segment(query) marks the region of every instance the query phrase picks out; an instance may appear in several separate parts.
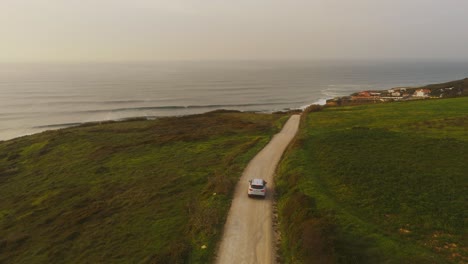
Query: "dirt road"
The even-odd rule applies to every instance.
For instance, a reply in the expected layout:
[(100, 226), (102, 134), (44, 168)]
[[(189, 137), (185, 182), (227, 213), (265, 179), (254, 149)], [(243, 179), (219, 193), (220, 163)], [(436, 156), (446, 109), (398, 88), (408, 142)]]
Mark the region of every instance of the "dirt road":
[[(287, 122), (280, 133), (274, 136), (267, 146), (252, 159), (245, 170), (237, 185), (232, 203), (224, 229), (224, 233), (217, 256), (216, 263), (223, 264), (266, 264), (275, 263), (275, 257), (274, 240), (272, 223), (273, 177), (276, 167), (285, 149), (296, 133), (299, 125), (300, 115), (293, 115)], [(267, 196), (265, 200), (248, 198), (247, 194), (248, 184), (248, 180), (254, 178), (261, 178), (267, 181)]]

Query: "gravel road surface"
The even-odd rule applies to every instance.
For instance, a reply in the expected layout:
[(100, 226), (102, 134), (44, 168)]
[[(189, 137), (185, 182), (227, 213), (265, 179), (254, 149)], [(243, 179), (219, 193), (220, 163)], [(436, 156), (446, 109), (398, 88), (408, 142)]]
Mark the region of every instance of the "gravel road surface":
[[(273, 191), (274, 187), (273, 180), (273, 176), (277, 165), (284, 151), (295, 135), (298, 129), (300, 119), (300, 115), (293, 115), (287, 122), (280, 133), (276, 134), (264, 149), (257, 154), (250, 162), (245, 170), (236, 187), (233, 200), (224, 229), (224, 233), (221, 242), (216, 259), (216, 263), (223, 264), (268, 264), (275, 263), (275, 244), (273, 232), (273, 218), (272, 213)], [(267, 181), (267, 195), (265, 199), (257, 198), (248, 198), (247, 194), (248, 184), (248, 179), (261, 178)]]

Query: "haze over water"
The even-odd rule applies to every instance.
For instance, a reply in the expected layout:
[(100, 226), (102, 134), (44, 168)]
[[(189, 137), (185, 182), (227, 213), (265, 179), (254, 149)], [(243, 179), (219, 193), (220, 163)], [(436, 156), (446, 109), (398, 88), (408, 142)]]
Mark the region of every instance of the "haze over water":
[(170, 62), (138, 63), (26, 64), (0, 64), (0, 140), (5, 140), (50, 129), (55, 129), (79, 123), (106, 120), (116, 120), (132, 117), (151, 117), (180, 115), (200, 113), (220, 109), (230, 109), (268, 112), (299, 108), (337, 96), (343, 96), (361, 90), (383, 89), (400, 86), (415, 86), (448, 81), (464, 78), (468, 76), (468, 62), (432, 62), (428, 61), (410, 62), (389, 62), (271, 61), (256, 62), (248, 61), (216, 62)]

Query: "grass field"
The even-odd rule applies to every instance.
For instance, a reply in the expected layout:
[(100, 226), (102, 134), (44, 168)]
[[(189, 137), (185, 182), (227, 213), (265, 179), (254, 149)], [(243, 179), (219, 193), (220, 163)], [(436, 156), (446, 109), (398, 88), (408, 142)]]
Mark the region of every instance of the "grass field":
[(282, 234), (282, 254), (284, 263), (468, 263), (466, 221), (467, 217), (468, 155), (468, 97), (439, 100), (430, 100), (349, 107), (338, 107), (321, 109), (317, 107), (304, 116), (300, 133), (280, 165), (277, 180), (279, 201), (280, 223)]
[(80, 127), (47, 132), (0, 143), (0, 263), (208, 263), (212, 259), (230, 202), (232, 189), (246, 164), (269, 140), (287, 119), (287, 115), (275, 115), (219, 112), (183, 117), (163, 118), (153, 121), (135, 121), (87, 125)]

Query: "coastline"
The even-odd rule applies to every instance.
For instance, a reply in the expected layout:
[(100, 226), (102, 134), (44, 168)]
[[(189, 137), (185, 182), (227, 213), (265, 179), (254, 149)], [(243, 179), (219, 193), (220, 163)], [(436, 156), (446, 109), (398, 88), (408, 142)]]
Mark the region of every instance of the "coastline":
[(63, 129), (75, 127), (87, 126), (99, 124), (103, 124), (120, 122), (139, 121), (148, 121), (155, 120), (160, 118), (173, 117), (179, 117), (186, 116), (207, 114), (212, 112), (227, 111), (246, 113), (260, 113), (269, 114), (282, 113), (292, 111), (303, 111), (303, 108), (294, 108), (284, 109), (281, 111), (251, 111), (247, 110), (225, 109), (221, 108), (213, 110), (203, 112), (199, 112), (183, 114), (165, 115), (155, 116), (137, 116), (121, 118), (100, 120), (85, 122), (76, 122), (56, 124), (41, 125), (28, 128), (19, 129), (16, 131), (24, 131), (16, 134), (16, 136), (11, 136), (10, 137), (8, 133), (5, 138), (0, 138), (0, 142), (8, 141), (27, 136), (35, 135), (43, 132)]
[[(266, 127), (274, 127), (270, 131), (279, 128), (286, 115), (241, 113), (234, 110), (224, 110), (232, 114), (203, 114), (157, 120), (153, 122), (130, 122), (116, 123), (112, 121), (101, 126), (91, 124), (62, 131), (58, 130), (8, 142), (1, 142), (3, 161), (8, 166), (3, 166), (2, 176), (15, 177), (20, 181), (7, 181), (17, 186), (7, 186), (4, 190), (15, 190), (10, 193), (22, 195), (21, 199), (15, 199), (24, 203), (16, 207), (23, 211), (10, 210), (14, 217), (5, 218), (14, 220), (22, 217), (35, 217), (21, 220), (30, 223), (25, 238), (29, 246), (31, 237), (35, 237), (36, 223), (40, 224), (57, 215), (63, 217), (47, 226), (56, 227), (51, 232), (55, 237), (44, 237), (54, 242), (58, 239), (68, 239), (72, 233), (71, 243), (83, 243), (91, 234), (86, 232), (106, 220), (106, 228), (114, 229), (113, 223), (120, 224), (119, 219), (112, 216), (128, 212), (128, 208), (132, 208), (128, 217), (144, 217), (142, 221), (152, 221), (145, 225), (138, 222), (138, 226), (151, 226), (154, 222), (154, 218), (147, 218), (148, 213), (137, 207), (142, 205), (146, 208), (150, 205), (167, 204), (173, 201), (154, 203), (154, 193), (167, 195), (169, 186), (175, 186), (182, 190), (193, 190), (201, 196), (201, 203), (182, 203), (185, 207), (176, 208), (177, 212), (186, 212), (188, 205), (191, 213), (187, 216), (197, 220), (201, 216), (208, 221), (222, 221), (227, 209), (219, 209), (221, 205), (227, 208), (229, 189), (238, 178), (233, 177), (230, 182), (223, 173), (232, 161), (247, 161), (268, 142), (268, 137), (259, 140), (259, 133), (264, 134)], [(398, 120), (402, 113), (408, 113), (418, 118), (414, 120), (415, 126), (432, 128), (433, 124), (431, 113), (442, 110), (448, 118), (436, 120), (439, 124), (458, 126), (465, 119), (455, 119), (464, 114), (461, 107), (467, 98), (460, 98), (453, 100), (429, 100), (414, 104), (384, 104), (366, 107), (371, 115), (373, 109), (378, 109), (390, 119)], [(163, 240), (171, 245), (170, 249), (192, 250), (195, 259), (203, 259), (204, 264), (214, 254), (216, 247), (214, 240), (205, 240), (205, 234), (193, 233), (190, 241), (180, 240), (180, 234), (174, 233), (177, 240)], [(337, 133), (334, 141), (329, 137), (335, 133), (330, 130), (320, 133), (324, 138), (310, 137), (315, 143), (306, 145), (311, 146), (318, 144), (336, 144), (332, 148), (339, 157), (333, 160), (341, 162), (333, 168), (339, 168), (343, 159), (342, 154), (362, 149), (353, 144), (341, 144), (340, 139), (347, 143), (352, 143), (356, 138), (343, 137)], [(348, 122), (349, 129), (345, 129), (344, 133), (382, 133), (387, 136), (387, 129), (371, 129), (361, 126), (356, 127), (355, 119), (349, 119), (349, 115), (338, 108), (332, 108), (311, 115), (315, 118), (334, 111), (341, 117), (329, 116), (321, 119), (326, 122), (333, 120), (334, 125), (341, 126)], [(261, 131), (244, 137), (234, 136), (240, 141), (233, 141), (231, 134), (255, 128)], [(454, 151), (449, 149), (447, 153), (461, 153), (463, 146), (459, 144), (454, 144), (454, 140), (448, 139), (446, 147), (456, 147)], [(59, 214), (51, 210), (73, 202), (72, 210), (66, 208), (71, 214)], [(172, 203), (180, 205), (180, 198), (184, 193), (170, 188), (170, 197), (178, 197)], [(398, 165), (406, 163), (401, 160), (412, 160), (413, 151), (403, 151), (407, 156), (393, 162)], [(297, 164), (286, 162), (292, 168), (284, 170), (289, 173), (307, 162), (301, 161)], [(160, 219), (160, 223), (173, 222), (174, 213), (170, 213), (168, 217)], [(157, 226), (153, 231), (164, 231), (172, 228), (166, 224)], [(174, 157), (184, 160), (184, 167), (188, 170), (180, 172), (180, 162), (174, 161)], [(124, 242), (111, 245), (119, 246), (138, 243), (125, 238)], [(302, 148), (306, 146), (301, 138), (293, 145), (297, 148)], [(214, 231), (210, 223), (207, 230), (214, 236), (219, 236), (220, 231)], [(103, 239), (118, 241), (119, 237), (109, 238), (108, 234), (116, 234), (106, 231)], [(388, 182), (387, 177), (382, 177), (384, 183), (368, 189), (378, 189)], [(390, 159), (380, 159), (372, 165), (379, 166)], [(242, 154), (252, 155), (238, 160), (231, 158)], [(306, 110), (320, 110), (323, 106), (313, 105)], [(362, 136), (360, 146), (366, 146), (367, 136)], [(268, 120), (259, 125), (253, 125), (253, 120)], [(399, 142), (406, 147), (411, 147), (412, 141)], [(208, 179), (206, 184), (199, 181), (200, 174)], [(51, 194), (40, 189), (45, 186), (53, 190)], [(405, 226), (403, 231), (408, 230), (415, 233), (417, 229)], [(293, 200), (293, 204), (304, 204), (302, 199)], [(204, 213), (209, 209), (220, 214), (214, 215)], [(103, 191), (91, 192), (87, 190), (101, 187)], [(163, 166), (172, 166), (176, 171), (165, 173), (169, 168)], [(365, 234), (354, 234), (358, 242)], [(144, 237), (145, 233), (130, 237), (134, 239)], [(420, 117), (431, 120), (429, 123), (421, 122)], [(229, 148), (238, 148), (229, 153), (223, 153)], [(381, 140), (385, 138), (374, 134), (374, 139)], [(234, 166), (230, 168), (242, 168), (246, 163)], [(285, 189), (283, 185), (283, 190), (298, 190), (292, 186)], [(444, 126), (437, 126), (439, 131), (444, 133)], [(219, 140), (221, 136), (226, 137), (224, 142), (220, 144)], [(360, 154), (345, 158), (351, 161)], [(282, 232), (284, 242), (287, 235), (292, 233)], [(399, 175), (398, 171), (389, 173), (389, 176)], [(299, 181), (289, 180), (287, 184), (295, 184)], [(123, 204), (115, 203), (116, 199), (124, 200)], [(420, 154), (424, 154), (425, 148), (419, 147)], [(172, 184), (175, 180), (187, 185)], [(151, 238), (163, 237), (163, 235), (152, 235)], [(426, 107), (435, 103), (440, 107)], [(344, 145), (349, 151), (340, 151)], [(233, 176), (241, 174), (230, 170)], [(71, 200), (82, 196), (84, 200)], [(53, 208), (46, 212), (40, 208)], [(385, 247), (381, 247), (384, 255), (387, 251)], [(152, 214), (156, 209), (151, 208), (148, 212)], [(427, 110), (429, 114), (417, 115)], [(198, 226), (188, 225), (198, 231)], [(411, 111), (413, 105), (419, 111)], [(381, 122), (384, 127), (390, 122)], [(213, 155), (213, 150), (222, 152)], [(205, 151), (205, 156), (201, 156), (200, 151)], [(362, 164), (361, 159), (357, 159), (357, 164)], [(444, 149), (437, 146), (434, 151)], [(374, 155), (374, 151), (363, 151)], [(25, 192), (31, 196), (23, 198)], [(292, 226), (303, 226), (300, 222)], [(90, 251), (86, 256), (94, 257)], [(189, 224), (200, 222), (184, 221)], [(63, 226), (64, 221), (72, 224)], [(433, 186), (447, 186), (438, 183)], [(397, 252), (407, 252), (397, 248)], [(310, 210), (306, 207), (297, 210)], [(191, 191), (189, 198), (194, 199)], [(129, 207), (129, 201), (135, 202)], [(391, 139), (391, 144), (398, 141)], [(211, 140), (208, 147), (206, 140)], [(36, 217), (43, 217), (38, 222)], [(305, 113), (302, 118), (308, 118)], [(294, 157), (289, 152), (288, 157)], [(219, 159), (223, 154), (225, 159)], [(452, 240), (458, 245), (458, 240)], [(360, 111), (359, 107), (353, 111)], [(201, 183), (194, 186), (194, 182)], [(99, 233), (92, 230), (92, 234)], [(31, 215), (30, 211), (37, 212)], [(379, 237), (386, 238), (385, 234)], [(385, 154), (387, 148), (383, 148)], [(375, 146), (380, 144), (369, 144)], [(400, 182), (393, 180), (389, 182)]]
[(18, 129), (19, 133), (7, 135), (0, 139), (0, 142), (40, 133), (51, 130), (105, 123), (120, 122), (136, 120), (151, 120), (171, 116), (182, 116), (202, 114), (221, 110), (245, 112), (265, 113), (298, 112), (302, 112), (311, 107), (316, 105), (329, 107), (381, 103), (403, 101), (431, 99), (450, 98), (464, 96), (468, 96), (468, 78), (442, 83), (432, 84), (415, 87), (399, 87), (383, 90), (368, 90), (358, 91), (346, 96), (331, 97), (319, 99), (312, 103), (293, 108), (285, 108), (279, 111), (271, 110), (258, 111), (254, 110), (245, 110), (235, 109), (238, 107), (249, 106), (246, 104), (239, 104), (226, 106), (222, 105), (210, 105), (208, 108), (205, 106), (187, 106), (182, 109), (196, 109), (200, 110), (206, 107), (206, 111), (178, 114), (154, 116), (156, 115), (133, 116), (113, 119), (95, 120), (87, 122), (75, 122), (51, 124), (40, 125), (27, 128)]
[(365, 90), (354, 93), (348, 96), (337, 97), (326, 100), (325, 106), (339, 106), (356, 105), (391, 102), (402, 101), (408, 101), (430, 99), (452, 98), (457, 97), (468, 96), (468, 78), (442, 83), (432, 84), (416, 87), (396, 87), (384, 90)]

